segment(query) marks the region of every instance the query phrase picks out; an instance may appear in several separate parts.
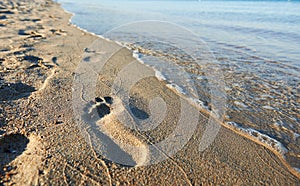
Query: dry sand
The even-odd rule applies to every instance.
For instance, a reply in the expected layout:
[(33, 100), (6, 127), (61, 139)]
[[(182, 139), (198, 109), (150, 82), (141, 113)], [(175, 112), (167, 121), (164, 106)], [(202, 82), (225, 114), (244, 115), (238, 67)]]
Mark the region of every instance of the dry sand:
[[(100, 150), (116, 152), (112, 148), (123, 148), (125, 154), (129, 155), (137, 165), (144, 165), (147, 160), (147, 143), (154, 143), (171, 133), (172, 126), (179, 116), (177, 108), (181, 99), (162, 82), (154, 78), (149, 78), (139, 82), (132, 90), (131, 96), (137, 100), (151, 100), (153, 95), (158, 95), (164, 98), (168, 104), (168, 112), (162, 124), (150, 134), (152, 138), (147, 140), (148, 134), (137, 134), (125, 128), (115, 117), (119, 103), (115, 98), (111, 113), (101, 119), (99, 125), (106, 136), (116, 138), (123, 142), (143, 147), (143, 154), (138, 154), (116, 142), (109, 143), (103, 142), (106, 149), (97, 149), (87, 140), (90, 136), (83, 133), (76, 123), (72, 107), (72, 86), (77, 65), (81, 62), (85, 48), (98, 38), (88, 33), (84, 32), (69, 24), (70, 14), (65, 13), (59, 5), (49, 1), (38, 4), (30, 4), (25, 1), (5, 0), (0, 2), (0, 134), (0, 185), (120, 185), (229, 185), (296, 185), (300, 183), (299, 175), (274, 152), (258, 143), (225, 127), (221, 128), (214, 142), (204, 152), (199, 152), (198, 147), (208, 119), (204, 113), (200, 115), (198, 126), (190, 141), (173, 156), (155, 165), (129, 167), (114, 163), (104, 158)], [(134, 60), (130, 51), (123, 49), (117, 55), (112, 57), (99, 76), (97, 97), (111, 96), (110, 91), (114, 78), (123, 66)], [(104, 46), (115, 46), (115, 43), (102, 40)]]

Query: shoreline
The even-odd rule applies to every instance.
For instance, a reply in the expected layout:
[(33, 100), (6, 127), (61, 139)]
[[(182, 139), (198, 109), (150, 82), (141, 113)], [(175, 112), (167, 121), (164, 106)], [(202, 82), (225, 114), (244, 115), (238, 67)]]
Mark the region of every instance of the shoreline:
[[(285, 146), (280, 142), (273, 138), (254, 129), (250, 128), (245, 128), (238, 126), (239, 124), (234, 122), (228, 121), (221, 121), (216, 117), (206, 108), (202, 105), (197, 103), (193, 100), (189, 100), (190, 98), (185, 96), (185, 94), (181, 93), (179, 90), (170, 88), (175, 93), (179, 96), (187, 100), (190, 104), (190, 105), (194, 107), (204, 114), (208, 117), (212, 117), (222, 126), (236, 133), (237, 134), (242, 136), (262, 146), (267, 148), (277, 155), (281, 162), (289, 169), (291, 173), (300, 178), (300, 169), (291, 166), (288, 162), (285, 157), (287, 150)], [(101, 35), (91, 32), (76, 25), (72, 23), (72, 19), (75, 15), (75, 13), (67, 11), (68, 10), (62, 9), (67, 13), (71, 15), (69, 22), (71, 24), (76, 28), (88, 34), (95, 36), (100, 39), (110, 42), (114, 42), (122, 47), (126, 48), (132, 52), (132, 57), (142, 64), (145, 64), (139, 56), (140, 53), (135, 53), (134, 49), (128, 47), (126, 43), (122, 43), (118, 41), (112, 40)], [(155, 72), (157, 80), (164, 81), (167, 79), (160, 73), (163, 73), (147, 65), (150, 68)], [(255, 133), (256, 137), (252, 134)], [(166, 84), (167, 85), (173, 85), (171, 84)]]
[[(1, 128), (5, 127), (8, 130), (4, 132), (3, 138), (7, 138), (11, 133), (15, 133), (19, 134), (22, 129), (25, 136), (30, 136), (27, 149), (32, 150), (32, 144), (39, 143), (44, 145), (36, 150), (30, 153), (34, 154), (39, 154), (39, 158), (31, 165), (29, 160), (34, 157), (28, 156), (28, 151), (20, 152), (22, 153), (6, 164), (15, 165), (20, 162), (30, 167), (38, 167), (33, 170), (38, 170), (38, 174), (35, 172), (28, 175), (34, 177), (34, 181), (42, 182), (47, 184), (54, 183), (61, 183), (59, 177), (65, 183), (70, 181), (83, 180), (83, 183), (91, 183), (95, 184), (99, 183), (112, 185), (113, 183), (155, 183), (155, 179), (162, 180), (163, 175), (168, 175), (176, 180), (170, 180), (169, 184), (176, 182), (189, 184), (206, 183), (244, 183), (241, 179), (235, 181), (230, 178), (237, 178), (239, 171), (247, 167), (242, 165), (250, 163), (249, 169), (253, 170), (257, 169), (258, 164), (252, 164), (251, 161), (258, 162), (265, 158), (262, 162), (267, 163), (260, 174), (242, 175), (249, 183), (253, 183), (265, 180), (264, 176), (271, 178), (276, 175), (270, 171), (273, 169), (277, 172), (283, 171), (286, 176), (278, 175), (277, 179), (282, 181), (276, 183), (284, 183), (288, 178), (291, 184), (293, 179), (295, 184), (299, 179), (299, 175), (293, 173), (291, 167), (287, 166), (281, 157), (269, 147), (264, 145), (267, 149), (263, 148), (260, 143), (256, 141), (259, 145), (253, 145), (256, 143), (251, 143), (249, 137), (244, 138), (235, 131), (232, 132), (222, 128), (218, 137), (214, 145), (204, 152), (208, 157), (199, 157), (198, 152), (189, 153), (192, 149), (186, 147), (175, 156), (173, 161), (166, 161), (157, 165), (152, 165), (148, 167), (128, 168), (115, 164), (111, 162), (107, 163), (104, 157), (98, 155), (91, 145), (87, 146), (85, 141), (76, 127), (72, 112), (72, 102), (67, 100), (71, 100), (72, 95), (70, 91), (73, 79), (73, 73), (82, 56), (76, 55), (74, 51), (81, 52), (95, 40), (96, 36), (88, 32), (81, 30), (74, 25), (68, 26), (65, 18), (72, 16), (65, 11), (59, 13), (60, 16), (64, 16), (59, 26), (53, 25), (50, 27), (56, 27), (57, 33), (62, 32), (58, 37), (50, 35), (38, 42), (33, 44), (36, 48), (36, 50), (51, 51), (50, 61), (55, 61), (54, 56), (58, 59), (52, 75), (48, 71), (45, 73), (47, 77), (40, 85), (35, 87), (38, 91), (33, 92), (28, 98), (25, 97), (20, 100), (12, 101), (12, 103), (22, 108), (31, 109), (37, 111), (38, 117), (29, 117), (24, 123), (33, 123), (30, 125), (17, 125), (18, 131), (9, 131), (10, 127), (14, 126), (15, 120), (10, 121)], [(21, 184), (20, 180), (25, 181), (22, 183), (29, 183), (28, 180), (22, 180), (20, 176), (24, 170), (22, 166), (16, 168), (19, 172), (10, 176), (10, 181)], [(250, 159), (246, 157), (235, 157), (231, 155), (242, 153), (248, 147), (251, 152), (245, 152)], [(61, 7), (56, 3), (50, 3), (51, 10), (63, 11)], [(200, 174), (186, 173), (189, 168), (182, 162), (190, 162), (193, 172), (197, 172)], [(222, 172), (216, 171), (224, 165), (228, 170), (222, 178)], [(227, 152), (226, 140), (232, 142), (232, 147), (227, 147), (232, 150)], [(249, 154), (254, 153), (254, 149), (261, 153), (259, 157)], [(278, 159), (284, 165), (276, 165), (274, 159)], [(37, 15), (41, 14), (47, 17), (47, 13), (38, 11)], [(214, 162), (216, 163), (206, 167), (204, 163)], [(213, 173), (216, 178), (215, 182), (211, 175), (205, 173)], [(189, 142), (187, 146), (195, 146), (194, 142)], [(160, 86), (160, 83), (154, 81), (155, 86)], [(42, 56), (45, 62), (48, 62), (47, 57)], [(288, 170), (294, 174), (296, 178), (289, 174)], [(7, 118), (13, 118), (8, 112)], [(123, 55), (130, 55), (125, 50)], [(103, 165), (95, 167), (94, 163)], [(230, 140), (230, 138), (238, 140), (236, 142)], [(36, 108), (42, 108), (42, 113)], [(198, 128), (200, 134), (204, 131)], [(240, 149), (235, 149), (234, 143)], [(279, 168), (270, 169), (269, 168), (273, 166)], [(279, 166), (284, 166), (289, 170), (283, 168)], [(169, 92), (172, 97), (176, 96)], [(231, 161), (224, 161), (231, 158)], [(50, 7), (45, 7), (48, 11)], [(74, 39), (81, 40), (75, 42)], [(246, 144), (241, 143), (240, 139)], [(79, 173), (80, 177), (75, 175)], [(205, 172), (199, 173), (200, 170)], [(37, 53), (44, 54), (38, 51)], [(272, 154), (269, 154), (269, 149)], [(139, 179), (135, 182), (134, 179)]]

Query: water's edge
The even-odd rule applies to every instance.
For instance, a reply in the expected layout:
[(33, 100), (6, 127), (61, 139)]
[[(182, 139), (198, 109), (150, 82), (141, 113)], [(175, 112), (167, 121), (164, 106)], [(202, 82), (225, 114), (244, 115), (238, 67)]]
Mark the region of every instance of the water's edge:
[[(281, 143), (275, 139), (271, 138), (271, 137), (256, 130), (251, 128), (243, 128), (240, 124), (233, 122), (226, 122), (218, 121), (222, 126), (227, 128), (234, 132), (255, 142), (260, 145), (264, 146), (276, 154), (282, 162), (290, 171), (292, 173), (299, 178), (300, 176), (300, 169), (289, 166), (291, 165), (285, 160), (285, 155), (288, 151), (286, 147)], [(183, 98), (189, 101), (190, 104), (195, 107), (201, 112), (212, 117), (216, 118), (210, 110), (199, 100), (192, 99), (185, 96), (180, 89), (178, 85), (171, 84), (167, 84), (170, 89)], [(141, 63), (145, 64), (139, 56), (139, 54), (120, 42), (112, 40), (101, 35), (98, 35), (94, 33), (80, 27), (72, 22), (72, 19), (75, 15), (75, 13), (66, 10), (62, 8), (66, 13), (71, 15), (69, 22), (71, 25), (84, 32), (95, 36), (99, 38), (104, 40), (113, 42), (132, 51), (134, 58)], [(163, 76), (161, 72), (147, 65), (148, 67), (152, 68), (155, 73), (156, 78), (161, 81), (166, 81), (165, 77)], [(55, 2), (61, 6), (62, 7), (61, 3)]]

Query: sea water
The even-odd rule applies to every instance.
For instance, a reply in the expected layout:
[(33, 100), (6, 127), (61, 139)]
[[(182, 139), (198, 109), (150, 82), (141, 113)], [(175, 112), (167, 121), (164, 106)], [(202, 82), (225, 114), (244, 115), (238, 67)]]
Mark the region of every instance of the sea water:
[[(134, 56), (140, 58), (142, 62), (155, 69), (158, 78), (169, 82), (170, 87), (197, 103), (207, 110), (211, 110), (211, 98), (206, 73), (201, 71), (202, 67), (213, 68), (219, 68), (222, 73), (222, 79), (226, 96), (226, 108), (223, 121), (227, 125), (251, 135), (281, 153), (293, 167), (300, 169), (300, 57), (300, 2), (293, 1), (188, 1), (168, 0), (164, 1), (138, 0), (89, 0), (84, 1), (66, 0), (59, 0), (64, 9), (75, 14), (72, 19), (72, 23), (90, 32), (118, 41), (134, 51)], [(208, 63), (198, 65), (192, 65), (193, 60), (186, 53), (176, 49), (167, 44), (149, 39), (142, 43), (135, 41), (142, 32), (136, 32), (140, 26), (146, 24), (150, 25), (155, 21), (183, 28), (185, 34), (190, 34), (194, 36), (179, 36), (192, 41), (195, 37), (206, 44), (214, 59)], [(163, 57), (164, 61), (168, 61), (175, 64), (188, 73), (189, 78), (185, 81), (173, 75), (180, 73), (169, 66), (168, 62), (164, 63), (155, 61), (155, 57)], [(111, 36), (112, 30), (125, 30), (131, 23), (137, 28), (132, 30), (135, 34), (126, 38), (132, 42), (124, 41), (124, 33), (116, 32)], [(178, 35), (176, 28), (170, 30), (169, 35)], [(189, 81), (193, 81), (195, 88), (189, 88)]]

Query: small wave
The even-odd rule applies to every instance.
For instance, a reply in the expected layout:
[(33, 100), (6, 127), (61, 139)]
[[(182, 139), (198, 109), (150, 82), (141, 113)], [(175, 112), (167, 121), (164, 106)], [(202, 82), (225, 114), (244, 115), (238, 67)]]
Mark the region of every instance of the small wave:
[[(137, 51), (139, 50), (133, 50), (133, 54), (132, 56), (138, 61), (142, 64), (144, 64), (148, 67), (150, 67), (153, 71), (154, 69), (155, 75), (155, 76), (158, 80), (163, 81), (167, 81), (167, 79), (163, 74), (162, 72), (149, 65), (148, 65), (143, 61), (141, 57), (143, 56)], [(178, 85), (173, 83), (169, 83), (168, 82), (167, 87), (182, 95), (186, 95), (186, 93), (183, 88), (182, 88)], [(126, 44), (121, 44), (124, 46), (126, 46)]]
[(162, 75), (162, 73), (161, 72), (156, 70), (155, 72), (155, 76), (161, 81), (165, 81), (166, 79), (166, 77)]
[(175, 84), (167, 84), (167, 87), (173, 90), (174, 90), (180, 94), (185, 95), (186, 95), (186, 94), (183, 89), (179, 86)]
[(226, 122), (225, 124), (231, 128), (232, 128), (235, 130), (243, 133), (249, 135), (255, 139), (268, 146), (274, 150), (279, 153), (283, 156), (288, 152), (287, 148), (282, 144), (278, 141), (265, 134), (262, 133), (254, 129), (250, 128), (244, 128), (242, 127), (238, 124), (234, 122)]

